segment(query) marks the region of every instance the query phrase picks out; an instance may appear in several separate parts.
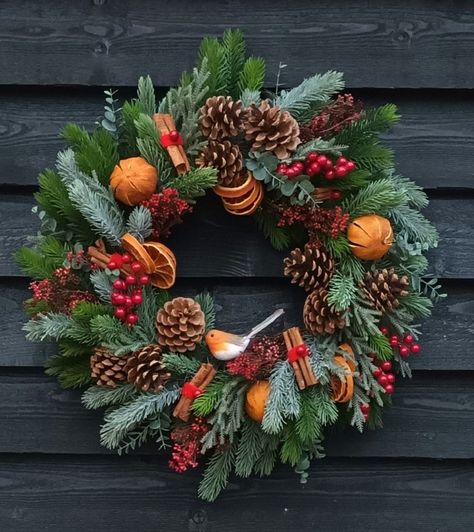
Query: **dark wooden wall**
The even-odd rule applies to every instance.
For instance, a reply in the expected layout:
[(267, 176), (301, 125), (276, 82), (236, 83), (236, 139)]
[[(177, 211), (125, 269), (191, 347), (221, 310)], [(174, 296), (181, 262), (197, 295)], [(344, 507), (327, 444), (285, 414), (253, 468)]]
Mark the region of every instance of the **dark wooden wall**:
[[(0, 5), (0, 309), (0, 531), (43, 530), (62, 532), (156, 530), (170, 531), (417, 530), (467, 531), (473, 528), (474, 385), (473, 326), (474, 302), (473, 199), (474, 137), (474, 7), (469, 0), (296, 0), (292, 2), (281, 0), (173, 0), (1, 0)], [(433, 202), (426, 213), (438, 226), (443, 241), (431, 257), (431, 270), (441, 278), (449, 295), (424, 327), (424, 352), (414, 362), (414, 380), (399, 384), (384, 430), (362, 436), (347, 432), (329, 441), (329, 458), (313, 465), (308, 485), (301, 487), (292, 472), (282, 467), (271, 479), (236, 480), (216, 503), (208, 506), (196, 498), (197, 471), (181, 477), (166, 470), (166, 460), (149, 449), (122, 459), (105, 452), (98, 444), (99, 416), (81, 409), (79, 393), (62, 391), (40, 368), (50, 348), (27, 344), (20, 329), (23, 319), (21, 303), (27, 294), (27, 282), (14, 265), (12, 253), (37, 226), (30, 212), (37, 171), (53, 163), (58, 147), (57, 130), (68, 120), (91, 126), (101, 111), (103, 87), (121, 87), (127, 96), (140, 74), (150, 73), (159, 87), (175, 83), (182, 69), (192, 66), (198, 42), (204, 34), (219, 34), (227, 27), (242, 27), (252, 52), (268, 57), (268, 84), (273, 85), (279, 60), (288, 64), (284, 81), (290, 86), (313, 72), (336, 68), (345, 71), (348, 86), (370, 103), (393, 101), (399, 105), (404, 120), (386, 139), (397, 151), (398, 169), (426, 187)], [(197, 209), (198, 223), (180, 227), (175, 238), (183, 290), (210, 288), (223, 309), (221, 325), (243, 330), (277, 304), (288, 307), (288, 323), (297, 321), (301, 295), (281, 278), (279, 258), (246, 221), (221, 216), (217, 203), (209, 202)]]

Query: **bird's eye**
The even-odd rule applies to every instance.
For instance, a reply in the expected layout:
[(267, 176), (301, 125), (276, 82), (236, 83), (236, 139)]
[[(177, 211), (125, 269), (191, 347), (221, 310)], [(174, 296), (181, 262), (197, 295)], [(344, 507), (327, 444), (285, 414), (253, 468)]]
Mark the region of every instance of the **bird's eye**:
[(210, 336), (212, 339), (214, 337), (214, 333), (211, 333)]

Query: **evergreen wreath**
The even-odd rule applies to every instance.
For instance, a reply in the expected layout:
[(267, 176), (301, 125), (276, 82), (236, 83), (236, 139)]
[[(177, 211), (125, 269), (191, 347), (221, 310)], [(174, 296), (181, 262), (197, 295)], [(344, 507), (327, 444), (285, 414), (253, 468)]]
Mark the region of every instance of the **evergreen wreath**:
[[(261, 57), (248, 57), (241, 31), (228, 30), (221, 39), (205, 38), (200, 47), (197, 66), (157, 104), (151, 78), (139, 78), (137, 97), (119, 107), (115, 91), (106, 91), (104, 112), (92, 133), (72, 123), (61, 132), (68, 147), (57, 155), (56, 169), (41, 172), (35, 207), (42, 226), (33, 246), (18, 250), (18, 263), (31, 278), (32, 297), (24, 305), (31, 319), (24, 327), (31, 341), (57, 341), (58, 351), (48, 359), (46, 372), (66, 388), (84, 387), (83, 404), (88, 409), (106, 409), (100, 437), (103, 446), (125, 454), (148, 440), (171, 452), (170, 467), (180, 473), (208, 460), (198, 495), (212, 501), (225, 486), (232, 471), (241, 477), (270, 474), (278, 460), (294, 467), (305, 483), (311, 458), (322, 458), (325, 427), (338, 424), (349, 425), (361, 431), (381, 425), (382, 410), (391, 404), (396, 375), (411, 376), (407, 357), (420, 351), (417, 319), (429, 316), (434, 301), (442, 296), (435, 278), (423, 278), (428, 266), (424, 253), (438, 244), (438, 233), (419, 211), (429, 203), (421, 187), (393, 172), (393, 153), (378, 140), (399, 118), (394, 104), (368, 109), (344, 90), (343, 74), (332, 71), (312, 76), (290, 91), (279, 88), (280, 68), (275, 92), (263, 90), (265, 63)], [(244, 337), (215, 330), (216, 315), (212, 296), (206, 292), (193, 298), (169, 296), (179, 268), (172, 250), (162, 242), (209, 189), (221, 197), (225, 212), (251, 217), (277, 250), (288, 250), (282, 269), (291, 281), (308, 292), (303, 311), (304, 328), (293, 327), (275, 335), (255, 336), (283, 313), (278, 310)]]

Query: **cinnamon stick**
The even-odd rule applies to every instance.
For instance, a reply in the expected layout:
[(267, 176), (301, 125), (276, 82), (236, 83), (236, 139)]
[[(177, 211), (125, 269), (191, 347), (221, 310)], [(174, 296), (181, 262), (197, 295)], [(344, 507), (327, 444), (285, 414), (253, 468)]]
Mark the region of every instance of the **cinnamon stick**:
[[(173, 164), (178, 174), (180, 175), (191, 170), (191, 167), (183, 146), (179, 145), (171, 145), (166, 148)], [(153, 119), (161, 136), (167, 135), (172, 131), (176, 131), (176, 126), (171, 115), (162, 113), (154, 113)]]
[[(306, 388), (305, 380), (298, 364), (297, 361), (291, 363), (299, 389), (302, 390)], [(286, 347), (288, 351), (293, 347), (291, 339), (288, 331), (284, 331), (283, 336), (285, 343)]]
[[(204, 390), (210, 383), (213, 379), (216, 373), (216, 371), (212, 364), (206, 363), (201, 365), (199, 369), (189, 382), (201, 390)], [(173, 416), (178, 418), (184, 421), (188, 421), (190, 416), (190, 409), (193, 399), (183, 396), (182, 395), (173, 412)]]
[[(305, 357), (298, 359), (298, 363), (305, 380), (306, 385), (310, 386), (317, 384), (317, 380), (315, 377), (308, 358), (309, 357)], [(294, 345), (300, 345), (304, 343), (303, 339), (300, 332), (299, 328), (296, 327), (291, 329), (291, 333), (293, 337)]]

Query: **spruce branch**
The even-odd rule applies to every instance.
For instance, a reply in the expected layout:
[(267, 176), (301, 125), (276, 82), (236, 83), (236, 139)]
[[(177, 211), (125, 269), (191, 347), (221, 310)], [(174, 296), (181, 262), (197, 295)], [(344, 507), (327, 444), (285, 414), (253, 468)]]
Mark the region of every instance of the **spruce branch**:
[(141, 206), (136, 206), (132, 211), (129, 216), (126, 227), (127, 232), (131, 234), (141, 242), (144, 242), (147, 237), (151, 235), (152, 229), (152, 218), (151, 213), (148, 208)]
[(113, 279), (107, 271), (103, 270), (95, 270), (90, 273), (90, 279), (95, 292), (102, 301), (106, 303), (111, 303), (111, 296), (113, 289), (112, 285)]
[(214, 501), (227, 484), (235, 459), (235, 444), (230, 444), (224, 451), (216, 450), (209, 461), (198, 490), (199, 497), (210, 502)]
[(138, 101), (144, 113), (152, 117), (156, 111), (156, 104), (155, 93), (152, 80), (149, 75), (145, 77), (140, 77), (138, 81), (138, 88), (137, 93)]
[(185, 379), (192, 377), (197, 371), (200, 365), (200, 361), (194, 358), (189, 358), (188, 356), (179, 354), (171, 353), (164, 353), (162, 357), (165, 366), (173, 375), (177, 375)]
[(205, 322), (206, 332), (214, 328), (215, 328), (216, 318), (216, 314), (215, 303), (213, 297), (208, 292), (204, 292), (197, 295), (194, 299), (200, 306), (205, 316)]
[(50, 313), (39, 316), (29, 321), (23, 326), (23, 330), (26, 331), (26, 338), (31, 341), (40, 342), (49, 339), (59, 340), (61, 338), (65, 337), (72, 322), (71, 318), (65, 314), (48, 312)]
[(265, 441), (265, 434), (257, 423), (250, 419), (246, 419), (242, 428), (242, 433), (237, 446), (235, 464), (235, 473), (239, 476), (245, 478), (249, 477), (251, 475), (256, 463), (262, 454)]
[(198, 197), (203, 197), (208, 189), (214, 187), (217, 183), (217, 170), (213, 168), (196, 168), (188, 172), (179, 176), (172, 177), (167, 181), (166, 186), (177, 190), (180, 197), (188, 201), (191, 201)]
[[(242, 99), (243, 100), (244, 93), (249, 94), (257, 95), (257, 99), (259, 100), (260, 92), (263, 87), (265, 75), (265, 60), (260, 57), (248, 57), (246, 60), (240, 73), (238, 84), (238, 88)], [(258, 103), (254, 96), (251, 103)], [(245, 108), (250, 104), (247, 102), (243, 102)]]
[(85, 408), (95, 410), (101, 408), (119, 405), (129, 402), (136, 398), (141, 393), (134, 385), (128, 384), (121, 384), (123, 385), (118, 385), (114, 388), (96, 385), (89, 388), (83, 393), (81, 401)]
[(47, 375), (56, 377), (60, 385), (64, 388), (77, 388), (82, 387), (90, 383), (91, 379), (90, 366), (90, 353), (85, 356), (72, 359), (58, 355), (51, 356), (45, 363), (45, 372)]
[(385, 214), (391, 210), (404, 204), (406, 200), (403, 190), (397, 190), (389, 178), (384, 178), (371, 182), (359, 190), (352, 196), (346, 199), (342, 204), (343, 211), (350, 213), (353, 218), (364, 214), (373, 213)]

